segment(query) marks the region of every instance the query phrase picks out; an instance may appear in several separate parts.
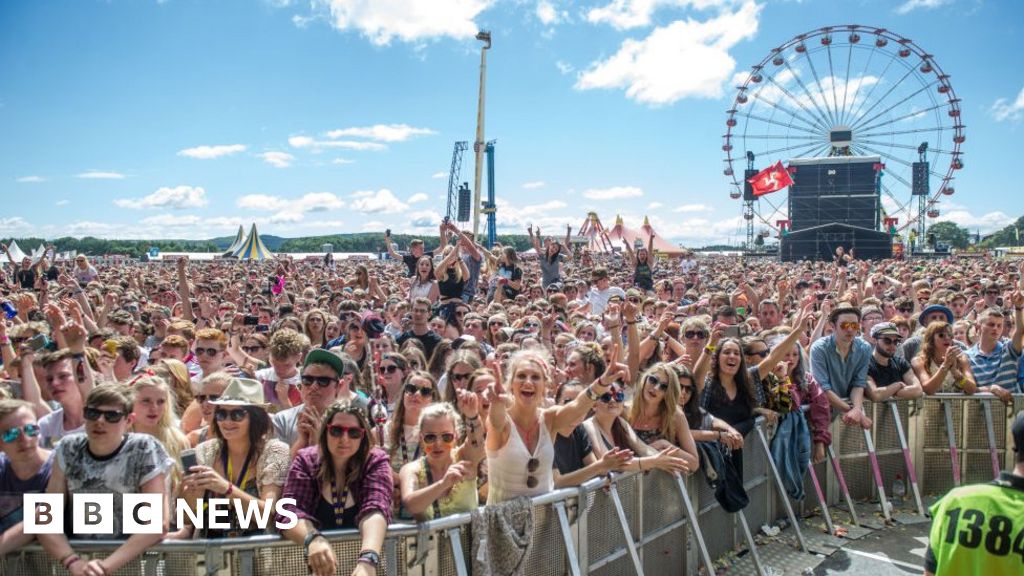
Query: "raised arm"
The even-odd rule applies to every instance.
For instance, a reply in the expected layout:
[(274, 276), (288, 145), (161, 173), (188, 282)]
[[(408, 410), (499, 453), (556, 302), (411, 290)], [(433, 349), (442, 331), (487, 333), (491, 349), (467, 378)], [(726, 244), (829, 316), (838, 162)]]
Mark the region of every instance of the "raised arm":
[(564, 241), (564, 247), (567, 251), (567, 255), (571, 260), (573, 251), (572, 249), (571, 236), (572, 226), (567, 224), (566, 229), (566, 233)]
[(797, 343), (802, 332), (805, 328), (811, 314), (811, 309), (808, 305), (800, 311), (788, 336), (779, 344), (773, 348), (767, 358), (766, 358), (758, 364), (758, 373), (761, 380), (765, 379), (785, 357), (789, 352)]
[(539, 258), (544, 257), (540, 241), (539, 234), (537, 235), (534, 234), (532, 224), (527, 227), (528, 234), (531, 244), (534, 248)]
[(191, 301), (187, 272), (188, 261), (187, 257), (183, 256), (177, 260), (178, 293), (182, 303), (182, 312), (184, 319), (194, 322), (195, 316)]
[(595, 398), (607, 392), (615, 381), (630, 382), (630, 374), (627, 366), (620, 363), (610, 363), (603, 374), (596, 379), (584, 393), (578, 394), (575, 400), (565, 405), (548, 408), (545, 412), (545, 417), (555, 433), (568, 436), (578, 424), (584, 420), (596, 402), (591, 397)]

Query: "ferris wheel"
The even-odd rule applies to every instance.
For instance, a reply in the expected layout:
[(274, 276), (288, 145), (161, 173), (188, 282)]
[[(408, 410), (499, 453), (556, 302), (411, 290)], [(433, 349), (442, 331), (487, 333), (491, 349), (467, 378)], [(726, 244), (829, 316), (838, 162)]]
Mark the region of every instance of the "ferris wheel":
[(909, 39), (886, 29), (855, 25), (823, 27), (797, 36), (776, 47), (752, 69), (737, 89), (732, 108), (728, 110), (722, 148), (725, 153), (724, 175), (730, 180), (730, 197), (744, 202), (743, 214), (751, 241), (756, 220), (764, 235), (784, 229), (788, 222), (788, 197), (785, 191), (754, 197), (744, 191), (744, 183), (759, 169), (787, 159), (838, 156), (879, 156), (880, 192), (887, 230), (924, 232), (926, 220), (940, 217), (940, 198), (954, 194), (955, 173), (964, 167), (961, 147), (965, 140), (960, 103), (949, 79), (932, 56)]

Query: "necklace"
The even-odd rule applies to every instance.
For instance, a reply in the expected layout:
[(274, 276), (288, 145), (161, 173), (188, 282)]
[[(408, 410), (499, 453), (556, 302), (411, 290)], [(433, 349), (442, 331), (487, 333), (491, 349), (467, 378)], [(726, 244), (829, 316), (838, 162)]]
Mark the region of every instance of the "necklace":
[(338, 479), (336, 477), (332, 482), (332, 496), (334, 501), (332, 504), (335, 518), (336, 526), (341, 527), (344, 522), (344, 513), (349, 491), (347, 483), (343, 485), (343, 487), (340, 491), (337, 483)]

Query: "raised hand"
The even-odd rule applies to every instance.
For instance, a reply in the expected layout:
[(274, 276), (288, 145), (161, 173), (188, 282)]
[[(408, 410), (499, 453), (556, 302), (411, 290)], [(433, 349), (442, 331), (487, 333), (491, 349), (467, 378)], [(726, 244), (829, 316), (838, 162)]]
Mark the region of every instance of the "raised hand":
[(629, 464), (633, 457), (633, 451), (615, 447), (604, 454), (600, 461), (601, 468), (606, 472), (612, 471), (617, 472), (622, 471)]
[(472, 419), (479, 415), (479, 399), (476, 393), (466, 390), (456, 389), (457, 401), (457, 408), (460, 413), (467, 418)]

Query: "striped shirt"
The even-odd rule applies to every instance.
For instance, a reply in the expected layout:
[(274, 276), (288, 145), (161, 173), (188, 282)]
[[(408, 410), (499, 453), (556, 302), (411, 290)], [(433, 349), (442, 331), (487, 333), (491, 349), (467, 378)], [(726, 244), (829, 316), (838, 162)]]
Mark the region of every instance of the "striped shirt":
[(995, 348), (988, 354), (983, 353), (980, 348), (980, 342), (972, 346), (967, 352), (976, 381), (979, 387), (997, 385), (1007, 390), (1018, 391), (1017, 375), (1021, 353), (1013, 349), (1010, 341), (1004, 339), (997, 342)]

